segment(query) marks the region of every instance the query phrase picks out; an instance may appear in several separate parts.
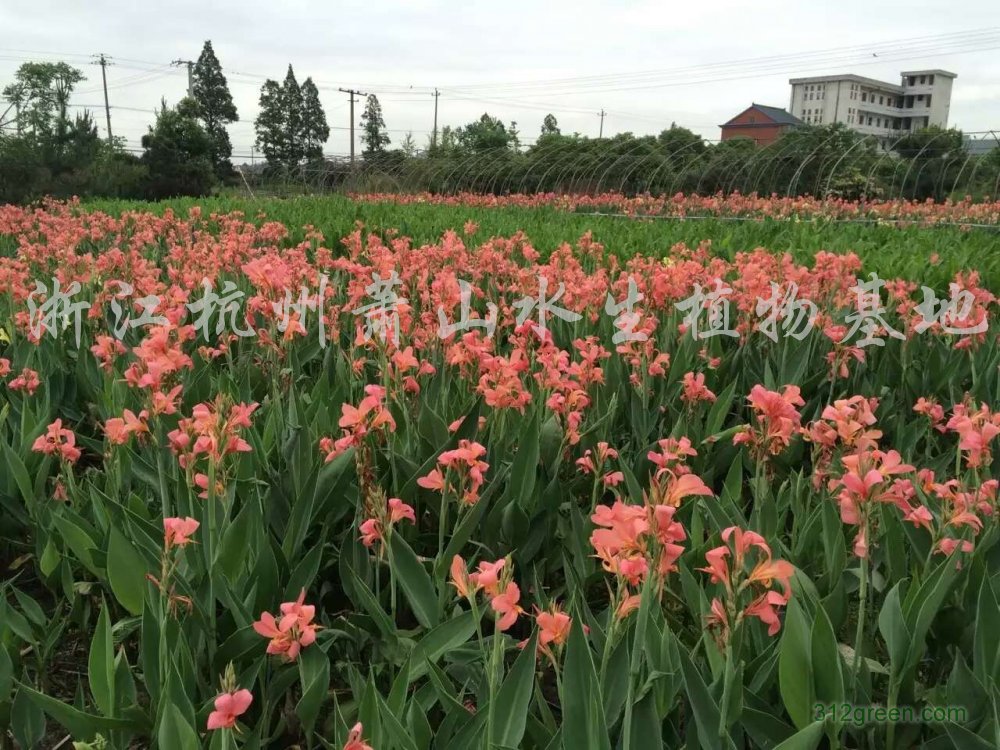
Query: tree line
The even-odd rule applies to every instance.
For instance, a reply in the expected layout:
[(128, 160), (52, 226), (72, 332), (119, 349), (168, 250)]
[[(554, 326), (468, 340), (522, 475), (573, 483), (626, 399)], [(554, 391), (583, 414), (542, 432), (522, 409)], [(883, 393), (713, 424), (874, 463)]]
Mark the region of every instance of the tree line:
[[(421, 150), (410, 132), (393, 148), (377, 95), (367, 95), (358, 125), (362, 149), (359, 162), (352, 165), (323, 156), (330, 130), (315, 82), (308, 76), (300, 85), (291, 64), (282, 81), (267, 79), (260, 92), (254, 144), (263, 156), (264, 166), (252, 171), (263, 184), (295, 184), (328, 189), (505, 192), (591, 192), (613, 190), (626, 193), (745, 192), (873, 197), (944, 198), (962, 190), (977, 196), (996, 195), (1000, 180), (1000, 148), (975, 161), (968, 156), (961, 131), (932, 128), (907, 135), (886, 147), (841, 125), (798, 127), (764, 149), (742, 138), (711, 144), (676, 123), (654, 136), (625, 133), (603, 138), (563, 133), (554, 114), (546, 114), (535, 142), (525, 146), (516, 122), (507, 123), (488, 113), (460, 127), (443, 126)], [(191, 94), (172, 107), (163, 102), (137, 151), (130, 150), (123, 139), (103, 138), (91, 113), (68, 116), (73, 90), (84, 79), (83, 72), (65, 63), (25, 62), (1, 92), (9, 107), (0, 109), (0, 202), (23, 203), (46, 195), (159, 199), (182, 195), (200, 196), (241, 180), (234, 169), (228, 125), (240, 120), (225, 75), (209, 40), (192, 69)]]

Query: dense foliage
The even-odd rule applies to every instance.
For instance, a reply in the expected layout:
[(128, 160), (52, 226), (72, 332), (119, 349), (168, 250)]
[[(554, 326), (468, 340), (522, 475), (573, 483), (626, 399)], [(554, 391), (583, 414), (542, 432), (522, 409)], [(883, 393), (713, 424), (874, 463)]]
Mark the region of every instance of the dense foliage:
[[(938, 252), (784, 252), (751, 245), (720, 255), (707, 240), (640, 254), (616, 251), (616, 233), (642, 226), (627, 219), (539, 251), (529, 234), (484, 232), (493, 212), (534, 222), (596, 220), (550, 209), (423, 206), (437, 216), (436, 236), (415, 241), (389, 227), (358, 226), (324, 237), (323, 204), (273, 203), (291, 227), (245, 204), (244, 212), (98, 211), (58, 203), (39, 210), (0, 208), (0, 453), (0, 554), (5, 574), (0, 605), (0, 721), (22, 748), (50, 747), (68, 732), (83, 747), (507, 748), (773, 747), (994, 747), (997, 724), (997, 467), (991, 450), (1000, 422), (992, 407), (1000, 380), (995, 296), (974, 270), (958, 270), (984, 232), (950, 233)], [(699, 338), (719, 320), (690, 296), (722, 281), (730, 291), (725, 332)], [(871, 325), (855, 287), (873, 272), (886, 276)], [(853, 238), (923, 233), (926, 250), (949, 230), (863, 226)], [(915, 721), (860, 720), (852, 708), (918, 711)], [(943, 298), (963, 294), (968, 309), (935, 308), (931, 326), (922, 284)], [(658, 224), (669, 241), (712, 224)], [(769, 318), (758, 302), (798, 292)], [(389, 206), (401, 227), (422, 207)], [(797, 232), (846, 231), (842, 226), (802, 222)]]

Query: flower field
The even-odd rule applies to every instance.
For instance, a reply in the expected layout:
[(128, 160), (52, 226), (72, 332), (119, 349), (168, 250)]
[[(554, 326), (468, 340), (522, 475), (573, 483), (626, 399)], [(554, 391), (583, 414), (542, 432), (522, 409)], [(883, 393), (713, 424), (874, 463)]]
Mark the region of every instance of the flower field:
[(864, 206), (794, 208), (756, 198), (732, 214), (760, 220), (727, 225), (728, 207), (694, 223), (580, 216), (579, 201), (489, 205), (469, 197), (449, 202), (363, 199), (0, 207), (0, 748), (454, 748), (1000, 748), (1000, 557), (995, 439), (1000, 432), (999, 237), (991, 229), (949, 226), (996, 223), (997, 204), (899, 205), (883, 214), (907, 226), (843, 225), (831, 220), (871, 215)]

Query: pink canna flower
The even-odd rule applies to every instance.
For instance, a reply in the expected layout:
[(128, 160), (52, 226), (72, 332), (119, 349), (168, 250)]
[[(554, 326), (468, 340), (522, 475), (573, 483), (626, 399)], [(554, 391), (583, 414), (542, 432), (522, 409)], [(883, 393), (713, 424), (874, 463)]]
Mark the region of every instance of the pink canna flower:
[(361, 534), (361, 541), (365, 547), (372, 547), (375, 543), (383, 541), (383, 536), (380, 523), (377, 519), (372, 518), (364, 521), (359, 525), (359, 530)]
[(564, 645), (569, 635), (572, 619), (555, 604), (548, 611), (538, 612), (535, 619), (539, 627), (539, 649), (548, 650), (553, 646), (558, 647)]
[(107, 420), (104, 427), (105, 433), (110, 443), (117, 445), (125, 444), (132, 435), (143, 436), (151, 433), (146, 422), (149, 413), (143, 409), (138, 416), (130, 410), (126, 409), (122, 417)]
[(374, 750), (363, 738), (363, 726), (359, 721), (349, 730), (347, 741), (341, 750)]
[(682, 389), (681, 400), (688, 404), (692, 405), (702, 401), (711, 403), (716, 401), (716, 394), (714, 393), (705, 386), (705, 377), (703, 373), (699, 373), (687, 372), (682, 379)]
[(252, 693), (244, 688), (233, 692), (224, 693), (215, 698), (214, 709), (208, 716), (207, 725), (207, 730), (230, 729), (235, 727), (237, 718), (245, 713), (251, 704), (253, 699)]
[(13, 391), (26, 391), (29, 395), (33, 395), (37, 389), (41, 385), (41, 381), (37, 372), (29, 368), (24, 368), (20, 374), (8, 383), (8, 388)]
[(391, 523), (395, 523), (405, 519), (415, 524), (416, 522), (415, 513), (413, 508), (398, 498), (390, 498), (388, 502)]
[(262, 613), (260, 619), (252, 624), (254, 629), (260, 636), (270, 639), (266, 653), (280, 655), (288, 662), (294, 662), (302, 649), (314, 643), (319, 626), (312, 622), (315, 615), (315, 606), (304, 604), (305, 593), (304, 588), (296, 601), (280, 604), (280, 619), (267, 612)]
[(164, 518), (163, 522), (165, 537), (165, 546), (168, 550), (174, 547), (181, 547), (185, 546), (193, 541), (190, 537), (196, 532), (200, 525), (198, 521), (190, 517), (182, 518), (175, 517), (171, 518)]
[(62, 459), (70, 463), (74, 463), (81, 457), (81, 450), (75, 446), (76, 437), (73, 431), (62, 427), (62, 419), (57, 419), (47, 427), (46, 432), (35, 440), (32, 447), (33, 451), (51, 455), (58, 455)]
[(520, 590), (516, 583), (510, 581), (504, 589), (492, 597), (491, 602), (492, 609), (499, 615), (496, 627), (502, 632), (508, 630), (516, 621), (518, 616), (524, 612), (518, 604), (520, 597)]
[(482, 588), (491, 596), (497, 594), (501, 581), (501, 574), (506, 563), (506, 559), (503, 558), (492, 563), (485, 561), (480, 562), (478, 568), (478, 572), (469, 575), (470, 579), (474, 582), (477, 587)]
[(478, 582), (478, 577), (474, 578), (468, 573), (466, 563), (460, 555), (455, 555), (450, 566), (450, 575), (451, 583), (456, 589), (461, 598), (470, 599), (474, 596), (481, 586)]
[(372, 500), (366, 505), (375, 505), (368, 510), (372, 513), (372, 517), (366, 519), (359, 526), (362, 544), (367, 547), (372, 547), (375, 543), (384, 541), (384, 534), (400, 521), (407, 520), (411, 523), (416, 523), (415, 510), (398, 498), (390, 498), (384, 506), (381, 501), (384, 496), (380, 491), (372, 495)]
[(486, 448), (479, 443), (463, 439), (459, 441), (458, 448), (443, 452), (438, 459), (438, 467), (423, 477), (417, 478), (417, 484), (422, 487), (455, 496), (465, 505), (473, 505), (478, 501), (480, 489), (485, 481), (484, 476), (490, 465), (481, 459), (486, 453)]
[[(786, 561), (772, 558), (771, 550), (765, 539), (755, 532), (730, 526), (721, 533), (724, 544), (706, 552), (706, 567), (698, 569), (709, 574), (712, 583), (724, 585), (725, 597), (713, 599), (707, 623), (716, 633), (721, 648), (727, 647), (732, 630), (747, 618), (755, 618), (767, 625), (768, 635), (774, 636), (781, 628), (777, 609), (787, 604), (792, 592), (790, 580), (794, 573), (794, 567)], [(775, 582), (781, 587), (780, 591), (774, 589)]]
[(799, 431), (801, 416), (796, 407), (804, 405), (798, 386), (786, 385), (781, 392), (769, 391), (758, 383), (751, 390), (748, 400), (755, 414), (756, 424), (747, 425), (733, 437), (734, 444), (746, 443), (757, 460), (762, 460), (772, 455), (777, 455), (790, 445), (791, 437)]

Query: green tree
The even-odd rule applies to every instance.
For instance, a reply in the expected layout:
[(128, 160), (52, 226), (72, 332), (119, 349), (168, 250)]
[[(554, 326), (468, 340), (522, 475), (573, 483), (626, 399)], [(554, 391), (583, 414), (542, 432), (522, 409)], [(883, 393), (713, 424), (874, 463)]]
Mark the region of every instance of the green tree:
[(544, 136), (561, 135), (561, 133), (556, 117), (550, 113), (544, 117), (541, 129), (541, 135)]
[(360, 139), (364, 145), (363, 156), (367, 159), (383, 154), (386, 146), (390, 144), (390, 138), (386, 131), (381, 105), (376, 95), (372, 94), (367, 96), (365, 108), (362, 114), (360, 123), (361, 131)]
[(512, 149), (516, 152), (520, 152), (521, 145), (519, 137), (519, 131), (517, 127), (517, 122), (512, 120), (508, 129), (508, 131), (510, 138), (510, 142)]
[(292, 65), (289, 65), (286, 75), (281, 87), (280, 101), (284, 116), (284, 131), (283, 135), (284, 147), (284, 161), (289, 166), (299, 165), (305, 154), (305, 150), (302, 135), (303, 130), (302, 121), (303, 98), (301, 89), (296, 79)]
[(273, 167), (282, 166), (286, 163), (285, 135), (286, 127), (286, 117), (282, 99), (282, 88), (280, 84), (273, 80), (268, 79), (262, 87), (259, 102), (259, 112), (255, 121), (256, 145), (263, 153), (268, 164)]
[(412, 132), (408, 131), (404, 136), (398, 148), (408, 157), (414, 157), (417, 152), (417, 145)]
[(232, 173), (232, 167), (229, 161), (232, 153), (231, 142), (225, 125), (237, 121), (238, 114), (220, 63), (214, 52), (211, 41), (206, 41), (193, 70), (193, 97), (197, 105), (197, 112), (212, 143), (212, 160), (215, 171), (219, 177), (224, 178)]
[(16, 104), (17, 114), (16, 124), (18, 133), (30, 133), (34, 137), (40, 139), (55, 135), (58, 142), (64, 135), (69, 124), (67, 110), (72, 92), (77, 83), (86, 80), (81, 71), (63, 62), (29, 62), (21, 65), (15, 74), (15, 81), (2, 90), (3, 96)]
[(465, 151), (476, 153), (510, 148), (512, 141), (511, 134), (501, 120), (485, 113), (478, 119), (455, 131), (455, 136), (458, 147)]
[(174, 108), (167, 108), (165, 101), (157, 116), (155, 124), (141, 140), (144, 151), (141, 160), (148, 170), (147, 196), (152, 200), (183, 195), (203, 196), (209, 192), (215, 181), (212, 159), (213, 149), (212, 139), (198, 120), (198, 104), (191, 99), (184, 99)]
[(707, 147), (701, 136), (686, 128), (678, 126), (672, 122), (670, 128), (664, 130), (658, 135), (657, 140), (667, 154), (681, 154), (689, 157), (698, 154), (704, 153)]
[(318, 90), (310, 76), (303, 83), (300, 91), (301, 95), (300, 114), (301, 112), (300, 129), (301, 148), (304, 157), (309, 160), (323, 159), (323, 147), (328, 140), (330, 131), (322, 105), (320, 101)]

